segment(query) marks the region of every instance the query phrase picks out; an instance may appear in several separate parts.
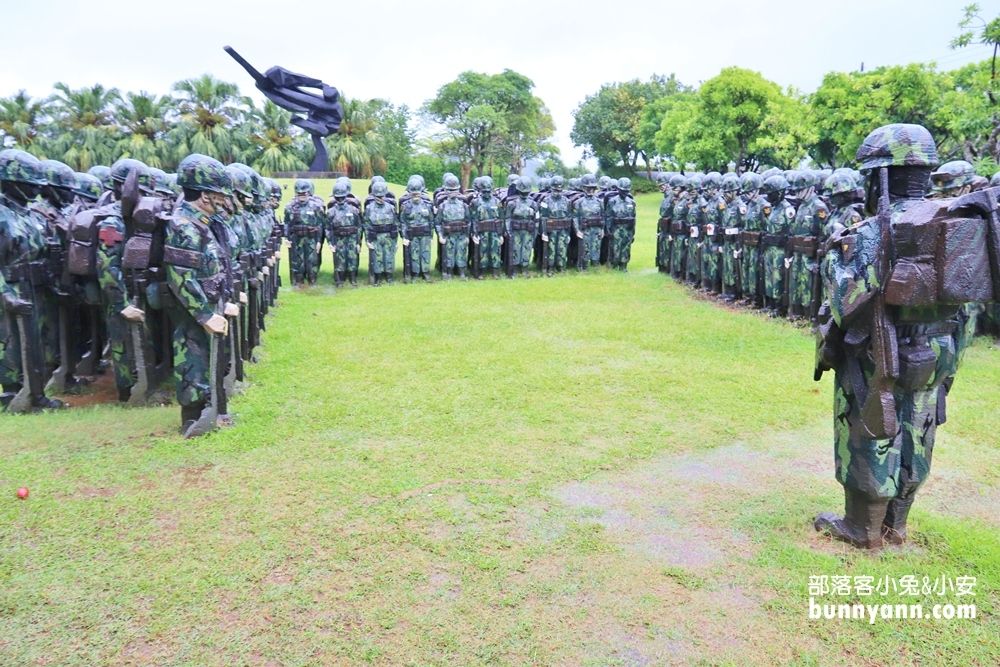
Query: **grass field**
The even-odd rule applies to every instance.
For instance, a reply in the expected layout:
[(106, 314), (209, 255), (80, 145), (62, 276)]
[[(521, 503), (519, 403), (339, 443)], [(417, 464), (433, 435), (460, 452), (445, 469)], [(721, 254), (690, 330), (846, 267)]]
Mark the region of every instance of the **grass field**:
[[(910, 545), (876, 554), (860, 553), (814, 534), (810, 522), (818, 511), (841, 509), (842, 494), (832, 472), (831, 379), (812, 382), (813, 341), (803, 330), (700, 298), (652, 270), (657, 196), (644, 195), (630, 274), (565, 275), (549, 279), (397, 285), (333, 291), (328, 253), (318, 287), (282, 291), (248, 390), (231, 403), (236, 425), (193, 442), (179, 438), (177, 407), (134, 409), (102, 404), (45, 415), (3, 416), (0, 437), (0, 665), (660, 665), (996, 665), (1000, 660), (1000, 446), (1000, 353), (983, 340), (970, 349), (949, 401), (949, 422), (939, 430), (933, 472), (912, 513)], [(811, 575), (976, 576), (976, 620), (811, 620), (807, 616)], [(895, 593), (847, 602), (914, 602)], [(27, 501), (14, 498), (19, 486), (31, 487)], [(930, 609), (937, 596), (915, 598)]]

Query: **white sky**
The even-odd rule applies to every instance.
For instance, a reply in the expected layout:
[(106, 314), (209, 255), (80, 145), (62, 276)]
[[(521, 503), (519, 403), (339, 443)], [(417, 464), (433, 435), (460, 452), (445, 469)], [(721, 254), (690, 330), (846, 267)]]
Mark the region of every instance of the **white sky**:
[[(261, 100), (248, 75), (221, 48), (231, 45), (261, 71), (275, 65), (325, 80), (353, 98), (381, 97), (416, 109), (441, 86), (466, 69), (494, 73), (508, 67), (530, 77), (556, 120), (556, 141), (569, 165), (581, 155), (569, 139), (574, 108), (604, 83), (673, 72), (685, 84), (697, 84), (732, 64), (756, 70), (778, 84), (813, 91), (827, 72), (935, 59), (945, 70), (987, 57), (992, 51), (980, 46), (948, 50), (967, 0), (841, 0), (837, 2), (726, 0), (681, 2), (624, 0), (612, 3), (509, 0), (504, 2), (396, 1), (341, 3), (301, 0), (294, 2), (191, 0), (140, 2), (133, 0), (0, 0), (0, 97), (23, 89), (36, 96), (48, 95), (57, 80), (76, 88), (98, 82), (125, 90), (167, 93), (172, 82), (209, 72)], [(980, 0), (985, 17), (1000, 14), (1000, 0)]]

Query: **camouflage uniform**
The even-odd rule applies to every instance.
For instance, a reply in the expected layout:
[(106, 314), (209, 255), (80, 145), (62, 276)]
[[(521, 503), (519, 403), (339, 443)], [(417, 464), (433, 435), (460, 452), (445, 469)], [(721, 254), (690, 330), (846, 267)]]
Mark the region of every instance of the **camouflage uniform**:
[(461, 198), (459, 183), (455, 175), (445, 180), (445, 197), (438, 206), (436, 213), (435, 224), (441, 251), (441, 268), (444, 279), (449, 280), (455, 268), (459, 269), (461, 277), (465, 280), (468, 257), (471, 216), (469, 207)]
[(323, 230), (325, 226), (325, 207), (321, 199), (313, 195), (313, 184), (305, 179), (298, 179), (295, 184), (295, 196), (286, 206), (284, 212), (285, 235), (291, 244), (290, 269), (293, 285), (299, 285), (305, 280), (312, 284), (317, 281), (318, 257)]
[(604, 213), (602, 204), (595, 194), (596, 186), (596, 179), (591, 175), (587, 174), (581, 178), (581, 185), (585, 194), (575, 200), (572, 213), (573, 219), (573, 230), (578, 239), (579, 251), (578, 263), (581, 270), (587, 271), (589, 266), (596, 266), (600, 261), (601, 242), (604, 232)]
[(127, 391), (134, 383), (131, 370), (133, 364), (128, 345), (129, 335), (127, 322), (121, 313), (129, 303), (122, 264), (126, 228), (122, 219), (120, 203), (116, 202), (100, 209), (100, 215), (96, 220), (99, 241), (96, 251), (98, 282), (101, 289), (101, 298), (111, 355), (111, 360), (116, 386), (119, 392), (119, 400), (128, 400)]
[(748, 206), (740, 199), (739, 193), (740, 187), (739, 179), (735, 174), (729, 173), (722, 178), (722, 187), (724, 202), (726, 207), (722, 214), (723, 242), (721, 249), (722, 269), (722, 291), (724, 298), (728, 301), (732, 301), (741, 297), (740, 282), (740, 257), (742, 250), (740, 239)]
[[(845, 515), (821, 514), (815, 521), (816, 530), (827, 530), (835, 537), (862, 547), (879, 548), (884, 539), (901, 544), (906, 538), (906, 519), (915, 495), (929, 472), (937, 425), (945, 421), (944, 400), (969, 337), (963, 322), (964, 307), (943, 305), (919, 308), (885, 305), (888, 325), (898, 344), (898, 350), (900, 377), (890, 381), (895, 412), (893, 425), (864, 419), (865, 397), (876, 391), (873, 343), (873, 314), (881, 287), (879, 269), (882, 238), (878, 218), (872, 217), (851, 228), (841, 230), (830, 239), (823, 271), (830, 297), (828, 305), (833, 319), (821, 315), (819, 371), (834, 368), (834, 450), (837, 480), (845, 487)], [(920, 193), (937, 158), (933, 139), (923, 127), (896, 123), (871, 132), (858, 151), (858, 158), (871, 179), (868, 211), (872, 212), (881, 190), (881, 168), (888, 168), (890, 225), (894, 226), (905, 211), (921, 203)]]
[(813, 190), (815, 182), (809, 174), (803, 173), (791, 187), (797, 191), (797, 196), (800, 202), (790, 229), (792, 252), (791, 263), (788, 268), (789, 292), (788, 314), (791, 319), (802, 317), (815, 320), (819, 304), (820, 289), (818, 272), (822, 249), (822, 233), (829, 217), (829, 210), (827, 206)]
[(610, 250), (608, 262), (611, 268), (627, 271), (627, 265), (630, 260), (630, 251), (635, 235), (635, 203), (631, 196), (631, 181), (627, 178), (622, 178), (617, 183), (618, 195), (607, 198), (605, 205), (606, 232), (610, 238)]
[(697, 189), (700, 184), (700, 176), (696, 174), (687, 178), (683, 184), (684, 190), (677, 198), (672, 211), (671, 234), (671, 273), (673, 278), (679, 281), (684, 280), (686, 276), (685, 262), (687, 253), (686, 248), (689, 241), (688, 234), (688, 215), (691, 204), (697, 197)]
[(365, 239), (370, 251), (369, 272), (374, 285), (380, 285), (383, 277), (391, 284), (393, 279), (398, 231), (396, 211), (394, 206), (384, 195), (389, 191), (384, 183), (373, 184), (373, 200), (364, 209), (363, 222)]
[(527, 178), (520, 178), (517, 184), (518, 197), (509, 198), (504, 207), (504, 218), (507, 235), (511, 240), (511, 244), (508, 250), (511, 254), (510, 261), (511, 270), (515, 271), (519, 267), (524, 277), (529, 277), (528, 270), (534, 246), (535, 239), (538, 233), (538, 220), (539, 216), (537, 204), (529, 199), (531, 183)]
[(328, 208), (325, 235), (333, 254), (336, 286), (342, 286), (346, 277), (352, 285), (356, 285), (359, 257), (358, 249), (362, 243), (363, 224), (360, 211), (348, 202), (346, 188), (339, 190), (335, 186), (333, 199)]
[(483, 192), (471, 203), (471, 212), (473, 240), (477, 238), (480, 256), (480, 279), (484, 270), (491, 270), (495, 279), (499, 277), (499, 272), (502, 266), (502, 246), (504, 235), (504, 228), (502, 218), (501, 203), (491, 191), (492, 180), (484, 181)]
[(704, 243), (704, 225), (706, 224), (709, 204), (701, 192), (702, 180), (698, 179), (696, 187), (699, 189), (692, 192), (692, 196), (688, 201), (688, 207), (686, 219), (688, 230), (685, 261), (687, 282), (693, 286), (700, 286), (701, 276), (701, 254)]
[(571, 210), (571, 203), (569, 199), (563, 192), (563, 180), (561, 176), (555, 176), (550, 181), (550, 194), (540, 202), (540, 234), (547, 239), (546, 251), (547, 274), (551, 277), (553, 270), (561, 272), (565, 271), (567, 263), (569, 239), (572, 225)]
[(764, 180), (764, 190), (768, 195), (770, 206), (765, 206), (763, 212), (762, 246), (763, 294), (764, 307), (773, 315), (783, 315), (785, 308), (784, 302), (786, 283), (786, 249), (788, 241), (788, 233), (795, 216), (795, 210), (784, 196), (788, 186), (783, 176), (776, 175)]
[(742, 249), (741, 256), (741, 279), (744, 302), (754, 305), (762, 305), (761, 275), (762, 247), (760, 243), (763, 232), (765, 218), (770, 215), (771, 205), (758, 193), (762, 183), (762, 177), (754, 173), (748, 173), (741, 177), (741, 188), (746, 206), (743, 229), (741, 236)]
[(705, 190), (706, 207), (701, 242), (701, 289), (711, 293), (717, 293), (721, 291), (721, 256), (723, 237), (723, 216), (726, 210), (726, 204), (719, 191), (721, 184), (721, 175), (717, 172), (711, 172), (703, 178), (703, 186)]

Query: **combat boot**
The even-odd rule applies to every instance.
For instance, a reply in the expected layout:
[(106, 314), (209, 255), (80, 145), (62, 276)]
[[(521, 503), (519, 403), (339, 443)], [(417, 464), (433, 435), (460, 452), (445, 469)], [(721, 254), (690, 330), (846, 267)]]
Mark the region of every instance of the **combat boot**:
[(423, 271), (420, 275), (423, 281), (428, 282), (430, 282), (430, 277), (428, 273)]
[(599, 261), (594, 260), (590, 260), (590, 267), (595, 269), (596, 270), (599, 265)]
[(375, 273), (374, 275), (373, 282), (374, 286), (380, 286), (381, 284), (381, 280), (382, 274), (380, 273)]
[(498, 268), (494, 268), (493, 270), (492, 268), (492, 275), (494, 279), (499, 279), (500, 277), (500, 271)]
[(447, 281), (449, 281), (452, 277), (452, 273), (450, 269), (445, 269), (442, 273), (442, 280)]
[(357, 270), (354, 270), (349, 273), (349, 281), (351, 286), (357, 287)]
[(393, 274), (394, 273), (388, 272), (384, 274), (386, 282), (390, 285), (394, 283), (394, 278)]
[(468, 279), (467, 278), (466, 273), (466, 269), (461, 267), (459, 269), (459, 276), (463, 281)]
[(200, 417), (202, 411), (207, 404), (207, 400), (186, 406), (181, 405), (181, 420), (182, 424), (180, 430), (181, 434), (185, 434), (188, 430)]
[(907, 536), (907, 523), (908, 515), (914, 499), (916, 488), (908, 488), (904, 484), (903, 493), (889, 501), (882, 529), (883, 539), (891, 544), (898, 546), (905, 543)]
[(815, 531), (824, 531), (834, 538), (864, 549), (880, 549), (883, 545), (882, 532), (889, 502), (886, 498), (873, 500), (860, 491), (845, 486), (845, 512), (842, 518), (833, 513), (821, 513), (814, 521)]
[(335, 286), (339, 288), (343, 286), (344, 282), (344, 272), (340, 271), (335, 273)]

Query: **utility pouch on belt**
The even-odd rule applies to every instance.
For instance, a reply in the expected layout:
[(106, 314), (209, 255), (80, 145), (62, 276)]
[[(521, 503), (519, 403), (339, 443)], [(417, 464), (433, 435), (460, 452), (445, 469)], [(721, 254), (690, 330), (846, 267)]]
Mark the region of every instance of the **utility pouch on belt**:
[(761, 232), (757, 231), (749, 231), (745, 230), (741, 232), (741, 238), (744, 245), (750, 247), (757, 247), (760, 243)]
[(898, 346), (899, 366), (899, 377), (896, 383), (898, 387), (908, 391), (913, 391), (926, 387), (932, 378), (936, 368), (936, 355), (926, 342), (926, 339), (918, 339), (919, 342), (909, 345), (902, 345)]
[(660, 217), (658, 223), (658, 231), (662, 234), (666, 234), (670, 232), (671, 226), (671, 219)]
[(96, 208), (78, 212), (69, 222), (69, 249), (67, 261), (69, 273), (73, 275), (86, 276), (96, 276), (96, 250), (99, 230), (96, 218)]

